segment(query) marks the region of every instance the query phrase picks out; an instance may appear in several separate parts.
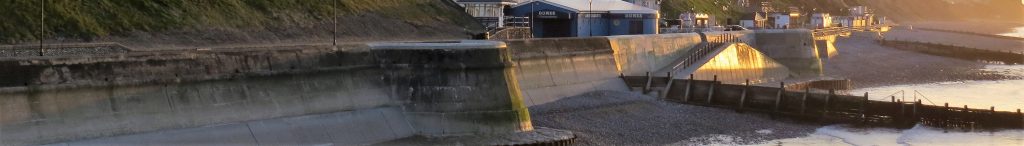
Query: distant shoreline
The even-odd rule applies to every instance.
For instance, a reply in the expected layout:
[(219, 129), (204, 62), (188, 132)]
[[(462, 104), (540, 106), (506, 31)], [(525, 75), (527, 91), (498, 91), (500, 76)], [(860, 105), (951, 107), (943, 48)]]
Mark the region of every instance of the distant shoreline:
[(940, 30), (971, 33), (993, 35), (1006, 36), (1001, 34), (1014, 33), (1018, 27), (1024, 27), (1024, 23), (1016, 22), (994, 22), (972, 21), (921, 21), (919, 22), (908, 22), (903, 25), (909, 25), (915, 28), (922, 28), (936, 30)]

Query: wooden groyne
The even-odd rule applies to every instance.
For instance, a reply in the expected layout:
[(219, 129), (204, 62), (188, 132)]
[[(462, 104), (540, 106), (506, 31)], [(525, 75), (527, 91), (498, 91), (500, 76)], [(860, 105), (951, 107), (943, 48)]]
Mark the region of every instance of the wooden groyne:
[(811, 93), (807, 87), (802, 91), (786, 90), (785, 83), (780, 83), (779, 87), (765, 87), (759, 86), (723, 84), (719, 81), (695, 80), (691, 79), (674, 79), (670, 77), (656, 77), (649, 74), (645, 76), (620, 76), (630, 87), (642, 90), (646, 93), (657, 91), (659, 96), (665, 100), (679, 103), (711, 107), (733, 109), (739, 112), (754, 112), (767, 113), (775, 117), (787, 117), (805, 121), (818, 122), (829, 124), (851, 124), (900, 128), (909, 128), (917, 124), (921, 124), (944, 128), (985, 129), (1017, 129), (1024, 128), (1024, 116), (1018, 108), (1016, 112), (996, 111), (994, 107), (979, 109), (968, 107), (955, 107), (947, 105), (925, 105), (920, 100), (914, 101), (901, 101), (890, 95), (890, 101), (870, 100), (867, 92), (862, 96), (839, 95), (832, 91), (828, 93)]
[[(911, 51), (934, 55), (943, 56), (971, 60), (979, 60), (999, 62), (1006, 64), (1024, 64), (1024, 52), (997, 51), (960, 46), (948, 44), (927, 43), (895, 40), (881, 40), (880, 43), (884, 46), (892, 47), (898, 49)], [(1009, 47), (1024, 47), (1024, 46), (1006, 46)]]

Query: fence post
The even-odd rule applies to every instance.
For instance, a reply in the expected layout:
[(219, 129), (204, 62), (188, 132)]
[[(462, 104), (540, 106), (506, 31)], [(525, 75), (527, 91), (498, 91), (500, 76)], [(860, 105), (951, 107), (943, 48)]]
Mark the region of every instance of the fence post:
[(667, 73), (668, 77), (668, 81), (667, 81), (665, 86), (662, 92), (660, 93), (661, 99), (666, 99), (668, 98), (667, 95), (671, 90), (672, 88), (672, 86), (675, 80), (674, 80), (671, 72), (669, 72)]
[(905, 106), (902, 101), (903, 100), (896, 100), (896, 102), (894, 102), (898, 107), (900, 111), (899, 114), (896, 114), (893, 116), (896, 123), (897, 124), (899, 124), (899, 126), (903, 126), (905, 122), (904, 116), (906, 112), (905, 110)]
[(800, 114), (802, 115), (806, 114), (807, 99), (809, 95), (809, 87), (805, 87), (805, 90), (803, 94), (801, 99)]
[(862, 124), (867, 122), (867, 112), (866, 112), (868, 109), (866, 107), (869, 101), (869, 96), (868, 92), (865, 92), (864, 95), (863, 99), (860, 105), (860, 112), (861, 122)]
[(645, 85), (642, 89), (642, 94), (646, 94), (648, 93), (650, 88), (651, 88), (651, 83), (652, 85), (653, 78), (650, 72), (646, 72), (645, 76), (646, 76), (647, 79)]
[(689, 101), (692, 95), (692, 88), (694, 80), (694, 75), (692, 74), (690, 74), (689, 79), (687, 82), (686, 89), (684, 95), (683, 103), (685, 103)]
[(823, 105), (822, 120), (823, 120), (827, 119), (829, 111), (830, 102), (831, 98), (834, 94), (834, 89), (830, 89), (829, 92), (830, 93), (826, 96), (825, 101)]
[(920, 120), (918, 116), (918, 107), (920, 106), (921, 102), (921, 100), (919, 99), (915, 101), (912, 108), (912, 113), (911, 120), (913, 120), (915, 122)]
[(717, 83), (717, 75), (714, 75), (713, 78), (713, 82), (712, 82), (708, 92), (707, 104), (710, 105), (712, 105), (712, 101), (714, 96), (715, 87)]
[(1020, 128), (1024, 128), (1024, 113), (1021, 112), (1021, 109), (1017, 109), (1017, 111), (1018, 119), (1022, 121), (1019, 122), (1020, 125), (1021, 123)]
[(738, 112), (742, 112), (745, 105), (745, 102), (747, 95), (749, 89), (750, 83), (749, 79), (746, 79), (743, 89), (741, 93), (741, 95), (737, 110)]
[[(995, 124), (994, 120), (996, 111), (994, 106), (991, 106), (990, 109), (989, 113), (989, 117), (984, 119), (983, 118), (985, 124)], [(987, 125), (990, 126), (996, 126), (994, 125)]]
[(785, 91), (785, 84), (784, 82), (780, 82), (780, 88), (776, 97), (774, 106), (774, 110), (773, 112), (777, 113), (780, 111), (780, 107), (782, 98)]
[(943, 109), (941, 122), (942, 128), (946, 128), (948, 127), (947, 125), (949, 117), (949, 104), (947, 103), (944, 104), (944, 109)]
[[(970, 124), (970, 130), (973, 131), (977, 121), (977, 119), (972, 119), (976, 117), (977, 116), (973, 116), (970, 114), (970, 110), (967, 105), (964, 105), (964, 117), (960, 117), (965, 120), (961, 121), (968, 124)], [(967, 125), (962, 125), (963, 127), (967, 127)]]

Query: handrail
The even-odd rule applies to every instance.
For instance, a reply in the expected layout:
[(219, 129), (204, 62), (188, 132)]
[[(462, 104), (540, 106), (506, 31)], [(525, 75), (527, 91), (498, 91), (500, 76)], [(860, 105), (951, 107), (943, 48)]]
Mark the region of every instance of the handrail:
[(922, 97), (923, 98), (933, 105), (938, 105), (933, 102), (926, 96), (922, 93), (916, 90), (914, 90), (915, 94), (915, 98), (917, 94), (921, 95)]

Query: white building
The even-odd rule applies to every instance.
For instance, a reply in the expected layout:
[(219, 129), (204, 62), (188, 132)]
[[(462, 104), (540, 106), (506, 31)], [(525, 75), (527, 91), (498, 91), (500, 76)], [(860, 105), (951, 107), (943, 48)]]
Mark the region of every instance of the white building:
[(874, 19), (874, 14), (873, 10), (870, 9), (865, 6), (857, 6), (850, 8), (851, 25), (848, 26), (856, 27), (869, 26), (873, 25)]
[(833, 21), (833, 20), (832, 16), (828, 13), (814, 13), (816, 14), (812, 14), (810, 22), (813, 27), (818, 28), (825, 28), (832, 27)]
[(766, 28), (767, 23), (766, 25), (768, 19), (766, 17), (763, 13), (759, 12), (755, 12), (747, 14), (746, 14), (742, 16), (740, 21), (740, 25), (746, 28)]
[(455, 0), (455, 2), (464, 7), (466, 12), (475, 18), (480, 22), (487, 28), (499, 28), (504, 27), (505, 21), (505, 16), (504, 11), (512, 6), (517, 4), (519, 2), (516, 0)]
[(648, 8), (656, 10), (660, 10), (660, 6), (661, 0), (622, 0), (624, 1), (632, 3), (638, 5)]
[(772, 13), (769, 18), (770, 23), (772, 24), (771, 28), (781, 29), (791, 28), (791, 24), (790, 15), (787, 13)]
[(717, 24), (715, 18), (712, 16), (704, 13), (684, 12), (679, 15), (679, 18), (681, 22), (681, 24), (680, 24), (682, 28), (705, 28), (718, 25)]

